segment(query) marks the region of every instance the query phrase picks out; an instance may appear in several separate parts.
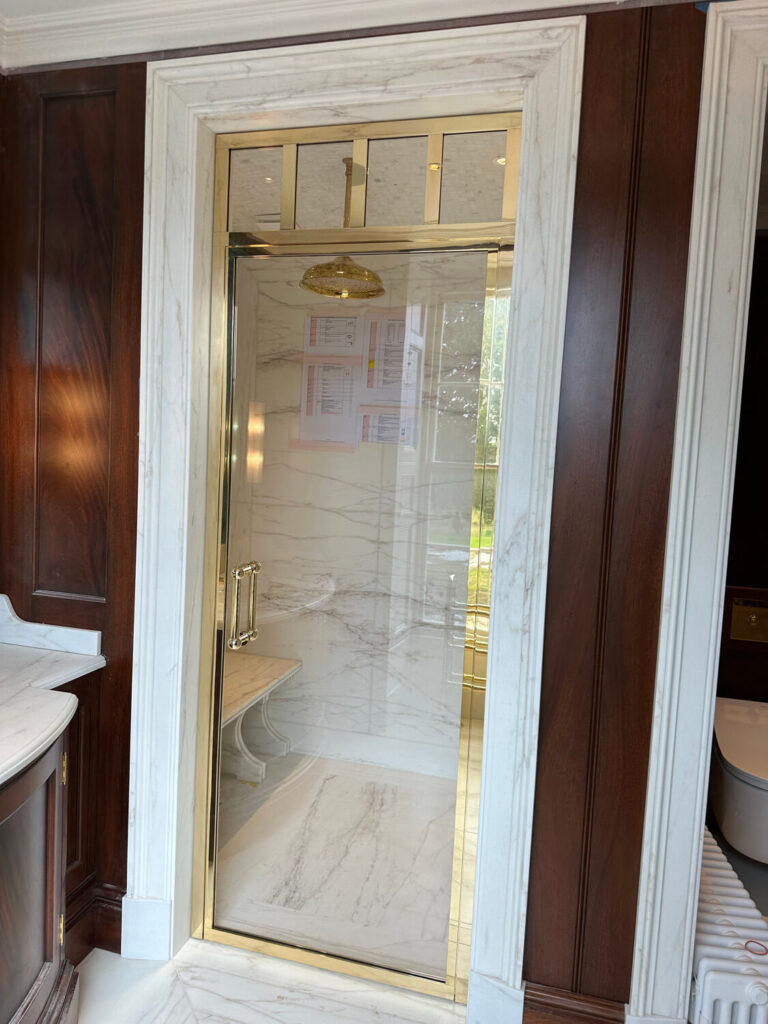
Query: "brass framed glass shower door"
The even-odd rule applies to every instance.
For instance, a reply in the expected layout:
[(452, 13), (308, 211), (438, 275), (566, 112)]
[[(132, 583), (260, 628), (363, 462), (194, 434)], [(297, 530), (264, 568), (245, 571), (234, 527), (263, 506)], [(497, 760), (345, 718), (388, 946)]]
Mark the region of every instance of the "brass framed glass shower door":
[(353, 302), (318, 295), (300, 286), (308, 269), (345, 251), (240, 244), (229, 249), (229, 371), (216, 678), (215, 769), (204, 936), (323, 964), (442, 995), (465, 998), (471, 922), (495, 490), (512, 252), (495, 244), (418, 250), (392, 242), (354, 253), (355, 260), (382, 279), (384, 295)]
[(466, 1002), (479, 797), (496, 487), (522, 118), (510, 113), (260, 131), (217, 136), (215, 180), (210, 471), (219, 493), (208, 490), (205, 621), (201, 661), (212, 673), (201, 685), (196, 840), (199, 885), (193, 895), (194, 935)]

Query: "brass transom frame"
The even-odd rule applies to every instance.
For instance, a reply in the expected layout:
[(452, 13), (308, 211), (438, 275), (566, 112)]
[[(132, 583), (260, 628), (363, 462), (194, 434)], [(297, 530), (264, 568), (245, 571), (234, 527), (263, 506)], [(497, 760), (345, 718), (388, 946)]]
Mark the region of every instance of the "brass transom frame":
[[(222, 683), (217, 655), (217, 591), (220, 574), (226, 571), (227, 551), (221, 539), (227, 504), (231, 401), (230, 370), (234, 332), (231, 312), (232, 274), (237, 258), (340, 254), (478, 250), (487, 252), (486, 313), (493, 321), (482, 345), (506, 327), (511, 280), (520, 149), (521, 113), (485, 115), (217, 135), (214, 201), (211, 333), (211, 368), (205, 558), (198, 717), (192, 936), (463, 1003), (467, 998), (478, 821), (487, 651), (487, 604), (479, 604), (476, 589), (468, 593), (449, 933), (446, 978), (444, 982), (217, 928), (213, 920), (218, 810), (218, 770)], [(439, 224), (439, 172), (428, 176), (423, 225), (364, 227), (367, 140), (428, 135), (428, 157), (441, 153), (444, 134), (507, 129), (507, 154), (501, 222), (445, 225)], [(295, 229), (296, 148), (300, 143), (353, 140), (352, 216), (350, 229), (304, 231)], [(283, 145), (283, 185), (280, 230), (250, 234), (228, 234), (230, 156), (233, 149)], [(475, 468), (486, 470), (486, 452), (477, 450)], [(473, 523), (471, 548), (481, 544)], [(478, 617), (485, 618), (485, 633), (477, 629)]]

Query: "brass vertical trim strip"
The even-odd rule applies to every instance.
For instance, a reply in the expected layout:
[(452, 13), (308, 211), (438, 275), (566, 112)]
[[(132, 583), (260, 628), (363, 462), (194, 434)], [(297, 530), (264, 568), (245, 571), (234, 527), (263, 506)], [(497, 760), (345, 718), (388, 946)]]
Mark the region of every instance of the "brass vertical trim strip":
[(522, 126), (518, 125), (507, 129), (506, 158), (502, 205), (502, 219), (507, 220), (517, 220), (517, 214), (521, 149)]
[(230, 151), (220, 145), (216, 149), (215, 157), (213, 229), (214, 237), (225, 236), (228, 229), (229, 219)]
[(294, 143), (285, 143), (282, 148), (283, 155), (282, 178), (281, 209), (280, 222), (281, 230), (293, 230), (295, 226), (296, 202), (298, 145)]
[(351, 193), (349, 211), (349, 228), (363, 227), (365, 223), (367, 178), (368, 148), (368, 138), (355, 139), (353, 143), (351, 185)]
[(443, 134), (438, 134), (428, 134), (424, 224), (439, 224), (442, 175), (443, 145)]
[(227, 371), (228, 306), (227, 293), (227, 263), (230, 150), (218, 137), (215, 157), (210, 338), (211, 369), (208, 438), (207, 492), (205, 518), (212, 528), (206, 529), (201, 640), (196, 773), (196, 804), (207, 812), (195, 815), (193, 837), (194, 877), (201, 882), (192, 886), (191, 935), (202, 939), (206, 922), (212, 918), (214, 865), (209, 856), (212, 826), (209, 815), (216, 798), (213, 776), (214, 748), (218, 741), (215, 731), (216, 640), (217, 628), (216, 614), (220, 564), (220, 526), (222, 519), (222, 481), (226, 459), (226, 388), (223, 376)]

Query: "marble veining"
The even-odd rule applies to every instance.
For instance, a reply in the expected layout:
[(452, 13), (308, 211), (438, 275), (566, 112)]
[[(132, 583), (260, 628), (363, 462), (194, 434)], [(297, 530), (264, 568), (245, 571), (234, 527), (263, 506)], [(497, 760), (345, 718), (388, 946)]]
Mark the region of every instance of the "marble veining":
[(7, 595), (0, 594), (0, 643), (39, 648), (51, 651), (56, 650), (77, 654), (98, 656), (101, 652), (101, 632), (94, 630), (51, 625), (24, 621), (17, 616)]
[[(291, 740), (294, 750), (454, 778), (456, 771), (473, 498), (487, 262), (486, 253), (408, 255), (378, 254), (367, 259), (386, 280), (385, 296), (355, 307), (356, 329), (381, 316), (403, 323), (403, 367), (408, 356), (416, 370), (401, 370), (399, 395), (419, 425), (406, 445), (359, 440), (352, 448), (314, 447), (303, 442), (302, 369), (305, 357), (307, 317), (339, 315), (338, 306), (298, 287), (302, 271), (317, 261), (311, 256), (281, 261), (241, 260), (237, 272), (237, 373), (234, 391), (233, 452), (229, 542), (231, 566), (255, 558), (263, 563), (259, 576), (258, 637), (253, 646), (263, 656), (302, 659), (302, 672), (273, 695), (270, 717)], [(363, 409), (383, 400), (362, 372), (355, 401)], [(366, 343), (358, 337), (353, 360), (362, 361)]]
[[(0, 785), (9, 780), (43, 753), (57, 739), (75, 713), (78, 699), (72, 694), (51, 692), (54, 688), (103, 667), (106, 660), (99, 654), (70, 653), (56, 648), (48, 650), (14, 643), (0, 642)], [(17, 619), (6, 596), (0, 594), (0, 609), (9, 610), (11, 618), (24, 627), (35, 625)], [(100, 632), (74, 630), (95, 634), (97, 651), (100, 645)], [(41, 627), (55, 637), (56, 627)]]
[(445, 975), (455, 812), (455, 781), (349, 762), (292, 756), (280, 759), (282, 778), (256, 789), (225, 778), (220, 794), (220, 833), (214, 918), (215, 925), (442, 979)]
[(206, 942), (189, 940), (172, 960), (162, 964), (146, 961), (128, 961), (102, 950), (94, 950), (78, 967), (81, 978), (80, 1024), (167, 1024), (458, 1024), (466, 1019), (466, 1007), (450, 1002), (385, 987), (381, 985)]
[[(489, 655), (489, 692), (469, 1016), (473, 1024), (522, 1019), (522, 966), (533, 806), (549, 526), (580, 108), (585, 19), (572, 17), (524, 24), (497, 25), (159, 62), (148, 65), (145, 240), (143, 283), (139, 509), (127, 895), (123, 905), (123, 949), (134, 955), (165, 957), (188, 933), (193, 872), (191, 858), (195, 785), (195, 723), (197, 718), (208, 429), (207, 408), (221, 399), (221, 362), (210, 357), (213, 146), (218, 132), (524, 109), (519, 203), (503, 447), (506, 466), (499, 484), (495, 607), (491, 617), (499, 624)], [(214, 618), (206, 596), (204, 624)]]

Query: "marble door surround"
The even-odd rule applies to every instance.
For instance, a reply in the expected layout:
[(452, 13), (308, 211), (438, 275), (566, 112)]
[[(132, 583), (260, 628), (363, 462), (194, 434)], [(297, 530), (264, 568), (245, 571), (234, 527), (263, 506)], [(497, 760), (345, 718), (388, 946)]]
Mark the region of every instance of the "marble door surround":
[(656, 680), (656, 688), (631, 995), (627, 1017), (629, 1024), (683, 1024), (687, 1020), (701, 858), (701, 848), (708, 783), (745, 344), (768, 81), (768, 4), (763, 0), (739, 0), (726, 4), (710, 4), (708, 14), (688, 274)]
[(550, 515), (570, 247), (585, 25), (583, 16), (560, 19), (297, 46), (148, 64), (148, 91), (142, 321), (139, 499), (127, 894), (123, 903), (123, 955), (167, 960), (191, 933), (197, 716), (203, 625), (213, 621), (215, 593), (204, 593), (210, 402), (217, 403), (223, 370), (210, 345), (214, 133), (523, 109), (522, 157), (502, 444), (504, 453), (497, 505), (498, 520), (474, 932), (468, 1013), (470, 1022), (521, 1021), (523, 1001), (522, 962), (534, 792)]

